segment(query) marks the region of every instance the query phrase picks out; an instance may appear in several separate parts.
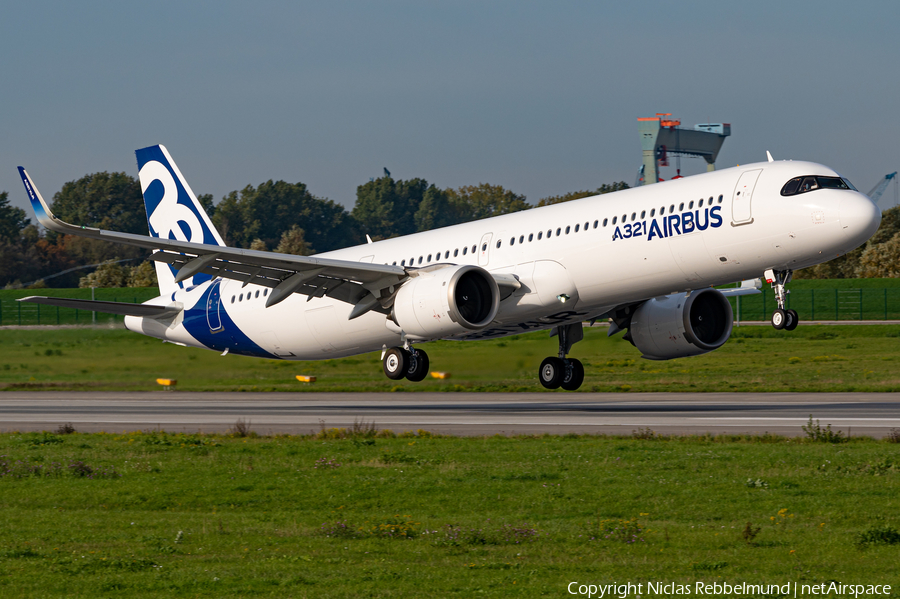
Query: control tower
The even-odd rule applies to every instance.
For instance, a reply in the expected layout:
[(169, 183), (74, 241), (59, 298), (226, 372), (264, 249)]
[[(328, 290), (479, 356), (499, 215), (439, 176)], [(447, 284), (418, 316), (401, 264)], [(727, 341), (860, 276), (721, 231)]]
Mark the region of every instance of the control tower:
[(668, 166), (668, 156), (676, 155), (697, 156), (703, 157), (707, 163), (707, 171), (715, 171), (715, 161), (724, 141), (731, 133), (731, 126), (727, 123), (697, 124), (691, 129), (681, 128), (681, 120), (672, 118), (671, 113), (656, 113), (656, 117), (637, 118), (643, 154), (643, 185), (659, 182), (659, 166)]

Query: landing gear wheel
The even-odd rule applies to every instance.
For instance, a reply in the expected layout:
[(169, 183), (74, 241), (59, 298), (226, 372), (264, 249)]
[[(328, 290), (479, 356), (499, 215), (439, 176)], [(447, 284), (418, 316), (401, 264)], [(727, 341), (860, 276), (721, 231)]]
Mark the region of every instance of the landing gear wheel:
[(771, 318), (771, 322), (773, 327), (777, 330), (781, 330), (786, 326), (787, 316), (785, 310), (779, 308), (774, 311)]
[(566, 367), (562, 359), (555, 357), (548, 357), (542, 363), (539, 372), (539, 378), (542, 386), (548, 389), (555, 389), (559, 388), (565, 375)]
[(409, 353), (409, 359), (406, 371), (406, 378), (411, 381), (416, 382), (421, 381), (427, 376), (429, 369), (429, 359), (427, 355), (423, 350), (413, 349)]
[(398, 347), (394, 347), (387, 350), (383, 359), (383, 370), (385, 374), (389, 379), (396, 380), (402, 379), (407, 373), (409, 362), (409, 354), (405, 349)]
[(794, 309), (790, 309), (786, 311), (788, 319), (784, 327), (785, 330), (792, 331), (798, 326), (799, 322), (799, 318), (797, 313)]
[(568, 359), (562, 381), (560, 386), (565, 390), (572, 391), (576, 390), (582, 385), (584, 378), (584, 368), (581, 362), (576, 359)]

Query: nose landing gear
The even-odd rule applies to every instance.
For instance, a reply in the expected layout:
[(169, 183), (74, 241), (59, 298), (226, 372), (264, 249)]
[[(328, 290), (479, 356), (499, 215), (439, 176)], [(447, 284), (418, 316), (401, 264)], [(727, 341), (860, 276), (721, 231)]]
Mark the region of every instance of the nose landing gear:
[(410, 345), (408, 349), (401, 347), (393, 347), (384, 351), (382, 359), (384, 373), (389, 379), (398, 380), (405, 378), (414, 382), (422, 381), (427, 375), (429, 368), (429, 358), (423, 350), (415, 349)]
[(539, 379), (542, 385), (548, 389), (562, 388), (571, 391), (576, 390), (582, 385), (584, 378), (584, 367), (579, 360), (566, 358), (573, 344), (583, 339), (583, 331), (581, 322), (570, 325), (563, 325), (555, 328), (550, 335), (558, 335), (559, 341), (559, 350), (558, 357), (548, 357), (543, 361), (539, 370)]
[(791, 331), (795, 329), (799, 323), (799, 318), (796, 311), (792, 309), (785, 309), (787, 291), (786, 286), (790, 281), (792, 277), (792, 270), (781, 271), (767, 270), (764, 275), (766, 281), (770, 283), (775, 293), (777, 308), (773, 313), (771, 319), (772, 326), (777, 330), (786, 330)]

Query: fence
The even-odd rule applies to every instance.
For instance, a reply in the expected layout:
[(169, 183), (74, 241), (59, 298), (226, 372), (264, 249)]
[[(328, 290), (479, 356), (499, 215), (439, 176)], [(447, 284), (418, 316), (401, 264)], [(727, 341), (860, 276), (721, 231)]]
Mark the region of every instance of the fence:
[[(13, 299), (0, 299), (0, 326), (9, 325), (36, 325), (103, 324), (121, 322), (124, 317), (110, 314), (32, 303), (20, 302)], [(140, 303), (145, 299), (136, 297), (110, 297), (107, 301), (117, 301), (135, 303)]]
[[(825, 320), (845, 321), (860, 320), (900, 320), (900, 288), (866, 288), (862, 289), (792, 289), (787, 296), (787, 308), (792, 308), (797, 311), (802, 321)], [(763, 289), (761, 294), (744, 296), (730, 299), (736, 320), (755, 321), (764, 321), (769, 319), (776, 306), (774, 292), (770, 289)]]
[[(900, 320), (900, 288), (866, 288), (862, 289), (794, 289), (787, 296), (787, 307), (795, 309), (803, 321), (822, 320), (850, 321), (855, 320)], [(121, 322), (124, 317), (76, 309), (20, 302), (10, 298), (0, 299), (0, 325), (42, 325), (108, 323)], [(729, 298), (737, 321), (764, 321), (769, 319), (775, 307), (774, 292), (770, 289), (763, 289), (761, 294)], [(149, 299), (149, 294), (122, 296), (104, 295), (103, 300), (140, 303)]]

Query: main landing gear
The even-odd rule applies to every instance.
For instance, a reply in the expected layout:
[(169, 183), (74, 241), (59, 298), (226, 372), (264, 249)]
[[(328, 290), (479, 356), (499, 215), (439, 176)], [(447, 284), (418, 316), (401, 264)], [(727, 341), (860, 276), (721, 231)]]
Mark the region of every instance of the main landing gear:
[(582, 384), (584, 379), (584, 367), (579, 360), (566, 358), (573, 344), (583, 339), (583, 331), (581, 322), (570, 325), (563, 325), (553, 329), (550, 336), (557, 335), (559, 339), (559, 350), (558, 357), (549, 357), (543, 360), (539, 372), (539, 379), (542, 385), (548, 389), (562, 388), (571, 391), (577, 390)]
[(385, 351), (383, 357), (383, 370), (386, 376), (393, 380), (399, 380), (403, 378), (416, 382), (423, 380), (427, 376), (429, 369), (429, 359), (425, 351), (413, 348), (410, 344), (409, 348), (393, 347)]
[(775, 293), (777, 308), (773, 313), (771, 318), (772, 326), (778, 330), (786, 330), (791, 331), (795, 329), (799, 323), (799, 318), (797, 312), (792, 309), (785, 309), (787, 291), (786, 286), (790, 281), (792, 277), (792, 270), (781, 271), (767, 270), (764, 275), (767, 282), (770, 283)]

